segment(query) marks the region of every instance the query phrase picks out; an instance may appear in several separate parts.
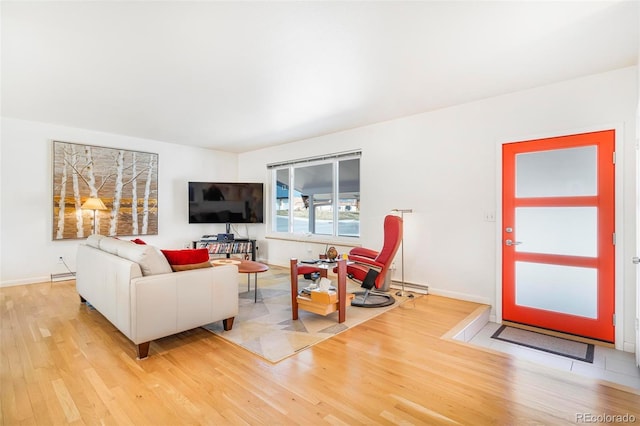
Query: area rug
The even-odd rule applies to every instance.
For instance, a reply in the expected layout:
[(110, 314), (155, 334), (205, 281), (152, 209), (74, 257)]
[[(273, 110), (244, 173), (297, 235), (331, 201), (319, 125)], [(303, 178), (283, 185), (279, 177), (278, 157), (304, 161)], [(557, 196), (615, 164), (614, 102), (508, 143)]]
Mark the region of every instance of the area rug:
[[(235, 318), (232, 330), (224, 332), (221, 321), (207, 325), (204, 328), (229, 341), (271, 362), (276, 363), (295, 354), (398, 306), (411, 299), (393, 294), (396, 301), (392, 306), (377, 308), (367, 308), (347, 306), (345, 323), (338, 323), (338, 311), (325, 316), (319, 315), (299, 309), (299, 320), (292, 320), (289, 270), (285, 268), (272, 268), (269, 272), (258, 275), (258, 301), (254, 304), (254, 294), (253, 275), (251, 279), (251, 288), (247, 292), (247, 281), (240, 281), (239, 286), (239, 315)], [(357, 283), (347, 279), (347, 293), (363, 290)], [(300, 277), (299, 287), (313, 283)]]
[(491, 337), (495, 339), (558, 355), (590, 363), (593, 363), (594, 353), (594, 345), (570, 340), (521, 329), (519, 328), (502, 325)]

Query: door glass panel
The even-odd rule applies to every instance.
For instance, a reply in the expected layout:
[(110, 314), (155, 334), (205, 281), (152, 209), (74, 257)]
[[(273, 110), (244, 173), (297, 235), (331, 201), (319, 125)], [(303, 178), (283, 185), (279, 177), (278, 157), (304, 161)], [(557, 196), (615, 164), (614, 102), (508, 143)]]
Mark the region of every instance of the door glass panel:
[(581, 196), (591, 196), (597, 194), (597, 151), (596, 146), (587, 146), (583, 147), (572, 148), (516, 154), (516, 198), (536, 197)]
[(521, 244), (516, 246), (516, 251), (520, 252), (553, 254), (592, 257), (597, 257), (597, 207), (523, 207), (515, 209), (516, 237)]
[(597, 269), (525, 262), (516, 262), (515, 268), (516, 280), (515, 297), (517, 305), (522, 306), (591, 318), (597, 318)]

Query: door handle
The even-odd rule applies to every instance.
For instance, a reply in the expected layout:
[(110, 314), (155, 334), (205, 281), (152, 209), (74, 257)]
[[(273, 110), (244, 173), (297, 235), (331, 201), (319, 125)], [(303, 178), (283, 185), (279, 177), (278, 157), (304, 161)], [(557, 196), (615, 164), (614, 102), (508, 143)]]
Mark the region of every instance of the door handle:
[(640, 264), (640, 257), (636, 257), (638, 256), (632, 258), (632, 263), (636, 264)]
[(506, 245), (509, 246), (519, 245), (523, 243), (519, 241), (512, 241), (511, 239), (507, 239), (505, 242)]

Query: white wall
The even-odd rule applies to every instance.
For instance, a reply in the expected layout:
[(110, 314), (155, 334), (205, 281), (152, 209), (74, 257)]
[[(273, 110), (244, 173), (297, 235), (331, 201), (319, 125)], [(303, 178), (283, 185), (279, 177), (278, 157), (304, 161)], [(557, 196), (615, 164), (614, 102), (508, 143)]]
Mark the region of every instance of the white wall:
[[(266, 164), (273, 162), (359, 148), (363, 150), (361, 165), (361, 205), (363, 211), (360, 242), (364, 247), (380, 248), (382, 219), (392, 208), (412, 208), (415, 213), (405, 215), (405, 281), (429, 285), (430, 292), (496, 305), (496, 235), (498, 223), (484, 221), (485, 212), (496, 212), (498, 191), (497, 186), (500, 165), (497, 148), (501, 143), (531, 137), (567, 134), (587, 128), (621, 126), (624, 132), (622, 152), (618, 154), (618, 167), (623, 169), (623, 214), (623, 253), (631, 254), (635, 245), (635, 210), (633, 201), (635, 192), (634, 135), (637, 94), (636, 66), (624, 69), (386, 122), (240, 155), (239, 174), (244, 179), (267, 179)], [(635, 270), (625, 261), (622, 280), (624, 287), (624, 340), (632, 345), (635, 340), (633, 327), (635, 292)], [(264, 243), (270, 264), (287, 265), (290, 257), (306, 257), (308, 244), (296, 244), (267, 238)], [(399, 279), (399, 268), (393, 278)]]
[(34, 122), (3, 118), (1, 133), (1, 159), (0, 248), (0, 285), (4, 286), (50, 280), (50, 273), (66, 272), (65, 266), (58, 263), (59, 256), (63, 256), (70, 268), (75, 271), (75, 256), (77, 245), (84, 240), (52, 241), (52, 140), (159, 153), (159, 230), (157, 236), (141, 236), (143, 240), (162, 248), (181, 248), (187, 242), (198, 238), (204, 234), (224, 231), (224, 225), (188, 225), (188, 210), (187, 181), (192, 180), (235, 180), (237, 176), (237, 155), (215, 151), (181, 146), (168, 143)]
[[(383, 217), (393, 208), (413, 208), (415, 213), (405, 216), (405, 281), (429, 285), (432, 292), (496, 305), (496, 223), (483, 221), (485, 212), (495, 212), (497, 202), (498, 146), (502, 142), (541, 135), (566, 134), (586, 128), (617, 125), (624, 129), (624, 139), (618, 167), (623, 169), (622, 254), (628, 260), (635, 249), (635, 190), (634, 131), (638, 89), (637, 68), (631, 67), (615, 71), (333, 134), (239, 155), (191, 148), (161, 142), (52, 125), (2, 118), (0, 172), (0, 286), (48, 280), (50, 273), (65, 272), (56, 260), (63, 255), (73, 269), (77, 241), (52, 241), (51, 139), (159, 153), (159, 235), (146, 237), (150, 243), (163, 247), (177, 247), (206, 233), (222, 232), (224, 226), (187, 225), (186, 184), (188, 180), (228, 180), (267, 181), (266, 163), (358, 148), (363, 150), (361, 244), (367, 247), (379, 247), (382, 241), (381, 228)], [(325, 246), (267, 239), (264, 225), (239, 230), (259, 239), (259, 257), (270, 263), (285, 266), (291, 256), (307, 257), (307, 249), (315, 250)], [(623, 336), (629, 347), (634, 346), (635, 288), (635, 270), (629, 262), (623, 262), (624, 310)], [(399, 279), (399, 269), (393, 279)]]

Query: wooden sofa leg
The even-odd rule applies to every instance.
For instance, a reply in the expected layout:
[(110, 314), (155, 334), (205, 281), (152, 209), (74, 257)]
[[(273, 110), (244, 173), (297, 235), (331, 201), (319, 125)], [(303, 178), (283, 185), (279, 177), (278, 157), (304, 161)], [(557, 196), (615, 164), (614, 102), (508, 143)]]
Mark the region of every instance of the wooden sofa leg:
[(137, 347), (137, 358), (141, 360), (147, 358), (149, 352), (150, 342), (143, 342), (145, 343), (138, 344)]
[(223, 320), (223, 327), (225, 331), (229, 331), (232, 329), (234, 320), (235, 317), (231, 317)]

